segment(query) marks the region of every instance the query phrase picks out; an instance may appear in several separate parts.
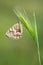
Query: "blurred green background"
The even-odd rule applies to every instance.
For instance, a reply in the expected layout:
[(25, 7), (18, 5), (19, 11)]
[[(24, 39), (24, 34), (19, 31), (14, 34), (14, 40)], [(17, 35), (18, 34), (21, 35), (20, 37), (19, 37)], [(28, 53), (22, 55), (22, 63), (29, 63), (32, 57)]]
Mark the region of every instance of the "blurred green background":
[(19, 7), (22, 8), (22, 7), (26, 9), (27, 11), (32, 13), (33, 12), (35, 11), (36, 13), (36, 17), (38, 29), (38, 33), (40, 45), (41, 60), (42, 65), (43, 65), (43, 0), (0, 0), (0, 65), (39, 65), (38, 57), (37, 52), (36, 46), (31, 36), (28, 32), (24, 26), (23, 25), (23, 29), (24, 29), (22, 38), (18, 40), (12, 39), (10, 37), (10, 39), (5, 36), (6, 31), (13, 25), (17, 22), (18, 22), (17, 18), (13, 11), (14, 6), (15, 7)]

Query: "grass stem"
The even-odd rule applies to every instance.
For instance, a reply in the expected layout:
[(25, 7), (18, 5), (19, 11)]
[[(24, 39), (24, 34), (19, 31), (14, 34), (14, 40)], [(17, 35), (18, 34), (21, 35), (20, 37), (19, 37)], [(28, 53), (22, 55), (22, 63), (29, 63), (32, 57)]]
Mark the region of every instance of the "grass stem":
[(37, 50), (38, 53), (39, 65), (41, 65), (41, 61), (40, 54), (39, 43), (38, 38), (37, 27), (35, 15), (35, 14), (34, 12), (34, 16), (35, 28), (35, 39)]

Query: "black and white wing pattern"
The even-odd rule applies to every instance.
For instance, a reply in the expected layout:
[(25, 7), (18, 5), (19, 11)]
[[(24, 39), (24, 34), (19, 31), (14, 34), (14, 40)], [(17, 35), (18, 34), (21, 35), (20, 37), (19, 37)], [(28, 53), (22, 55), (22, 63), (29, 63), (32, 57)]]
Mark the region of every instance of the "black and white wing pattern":
[(17, 23), (15, 24), (6, 32), (6, 36), (10, 38), (18, 39), (22, 37), (23, 30), (22, 25), (21, 23)]

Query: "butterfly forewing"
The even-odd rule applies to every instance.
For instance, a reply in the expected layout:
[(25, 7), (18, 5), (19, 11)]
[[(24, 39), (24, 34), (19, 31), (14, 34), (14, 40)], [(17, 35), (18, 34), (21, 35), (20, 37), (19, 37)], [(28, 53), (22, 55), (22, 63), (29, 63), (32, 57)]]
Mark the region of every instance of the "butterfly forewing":
[(6, 35), (10, 38), (18, 39), (21, 38), (23, 30), (22, 28), (22, 24), (20, 23), (18, 23), (14, 25), (6, 32)]

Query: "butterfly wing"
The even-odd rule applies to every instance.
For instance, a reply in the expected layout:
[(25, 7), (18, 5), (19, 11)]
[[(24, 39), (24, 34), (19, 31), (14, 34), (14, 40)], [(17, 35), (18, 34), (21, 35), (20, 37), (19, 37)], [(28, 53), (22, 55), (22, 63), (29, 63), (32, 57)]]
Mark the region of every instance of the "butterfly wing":
[(20, 23), (18, 23), (14, 25), (6, 32), (6, 36), (9, 36), (7, 37), (17, 39), (21, 38), (23, 30), (22, 29), (22, 24)]

